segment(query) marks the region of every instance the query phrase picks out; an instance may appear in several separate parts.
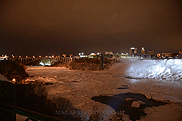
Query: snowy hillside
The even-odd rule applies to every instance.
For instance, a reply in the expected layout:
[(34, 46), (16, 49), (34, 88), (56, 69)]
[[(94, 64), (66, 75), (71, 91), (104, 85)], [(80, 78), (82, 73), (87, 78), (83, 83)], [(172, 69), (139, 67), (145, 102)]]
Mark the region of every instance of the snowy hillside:
[(165, 59), (163, 60), (136, 60), (136, 61), (131, 63), (129, 67), (126, 71), (127, 75), (133, 78), (152, 78), (164, 80), (175, 81), (182, 81), (182, 59), (168, 59), (170, 60)]

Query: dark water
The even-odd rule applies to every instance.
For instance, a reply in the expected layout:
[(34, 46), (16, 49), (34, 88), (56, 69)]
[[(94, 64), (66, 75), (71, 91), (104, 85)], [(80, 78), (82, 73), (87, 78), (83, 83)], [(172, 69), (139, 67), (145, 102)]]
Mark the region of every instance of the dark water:
[[(128, 115), (132, 121), (139, 120), (141, 116), (146, 116), (146, 112), (145, 114), (144, 110), (146, 107), (150, 107), (162, 105), (169, 104), (166, 102), (156, 101), (152, 99), (147, 99), (145, 95), (137, 93), (123, 93), (125, 94), (121, 94), (112, 96), (105, 96), (99, 95), (101, 96), (95, 96), (90, 99), (97, 101), (95, 102), (100, 102), (104, 104), (106, 104), (110, 106), (117, 112), (125, 111), (123, 112)], [(140, 107), (139, 108), (133, 107), (131, 107), (131, 105), (133, 101), (141, 101), (145, 103), (144, 105), (140, 105)], [(127, 98), (131, 98), (131, 100), (126, 100)], [(121, 116), (120, 118), (122, 118)]]

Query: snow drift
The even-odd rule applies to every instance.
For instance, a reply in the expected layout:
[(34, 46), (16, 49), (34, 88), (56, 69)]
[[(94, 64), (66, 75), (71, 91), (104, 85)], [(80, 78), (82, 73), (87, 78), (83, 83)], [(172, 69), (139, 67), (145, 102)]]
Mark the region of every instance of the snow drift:
[(175, 81), (182, 81), (182, 59), (166, 59), (162, 60), (137, 60), (132, 62), (129, 67), (126, 71), (127, 75), (134, 78), (152, 78), (164, 80)]

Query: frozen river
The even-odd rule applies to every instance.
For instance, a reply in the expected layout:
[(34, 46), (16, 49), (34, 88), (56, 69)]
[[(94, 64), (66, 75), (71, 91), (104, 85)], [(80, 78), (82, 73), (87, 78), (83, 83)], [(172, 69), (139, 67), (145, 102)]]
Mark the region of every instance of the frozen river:
[[(133, 61), (126, 59), (122, 59), (121, 63), (117, 63), (108, 70), (100, 71), (91, 71), (69, 70), (63, 67), (27, 67), (26, 72), (32, 76), (26, 80), (32, 81), (36, 80), (46, 82), (50, 82), (54, 84), (45, 86), (51, 99), (51, 95), (56, 95), (64, 98), (68, 98), (71, 102), (74, 107), (82, 110), (86, 112), (93, 110), (93, 107), (96, 107), (98, 111), (109, 111), (113, 112), (115, 111), (112, 105), (106, 104), (100, 101), (94, 100), (93, 97), (101, 96), (106, 96), (110, 97), (115, 96), (121, 96), (125, 94), (136, 94), (136, 93), (145, 95), (147, 99), (153, 99), (157, 101), (170, 102), (169, 104), (164, 105), (147, 107), (143, 109), (146, 115), (140, 117), (140, 120), (162, 120), (178, 120), (182, 119), (181, 115), (182, 111), (182, 99), (181, 72), (180, 73), (181, 66), (176, 66), (175, 64), (178, 62), (170, 62), (174, 65), (168, 66), (167, 66), (161, 62), (157, 62), (161, 65), (158, 69), (156, 63), (152, 64), (152, 65), (144, 63)], [(171, 81), (167, 79), (161, 79), (161, 77), (154, 78), (150, 75), (151, 78), (138, 79), (134, 79), (142, 76), (142, 74), (146, 76), (151, 71), (143, 71), (142, 66), (147, 70), (149, 68), (155, 69), (151, 67), (155, 65), (158, 70), (163, 67), (172, 68), (177, 68), (177, 71), (172, 70), (176, 74), (174, 79)], [(103, 120), (110, 120), (108, 119), (116, 120), (118, 117), (110, 113), (106, 114), (102, 114)], [(122, 120), (130, 120), (129, 114), (123, 113)], [(131, 76), (133, 78), (124, 78), (127, 76)], [(140, 65), (138, 70), (136, 64)], [(155, 71), (158, 72), (163, 73), (160, 71)], [(169, 75), (173, 72), (169, 73), (167, 74)], [(111, 103), (117, 103), (116, 101)], [(154, 77), (155, 74), (152, 73)], [(167, 76), (171, 78), (172, 76)]]

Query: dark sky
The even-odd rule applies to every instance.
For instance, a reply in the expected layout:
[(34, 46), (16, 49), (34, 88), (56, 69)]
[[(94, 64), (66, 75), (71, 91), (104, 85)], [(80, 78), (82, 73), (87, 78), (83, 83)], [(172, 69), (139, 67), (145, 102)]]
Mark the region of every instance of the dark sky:
[(182, 49), (182, 7), (180, 1), (174, 0), (0, 0), (0, 54), (9, 54), (13, 53), (15, 55), (51, 55), (55, 52), (56, 55), (64, 53), (70, 54), (68, 53), (78, 54), (78, 52), (83, 52), (87, 53), (94, 52), (102, 52), (109, 50), (116, 52), (129, 52), (128, 48), (133, 46), (138, 48), (140, 50), (143, 45), (146, 50), (154, 50), (154, 53), (161, 52), (177, 52)]

